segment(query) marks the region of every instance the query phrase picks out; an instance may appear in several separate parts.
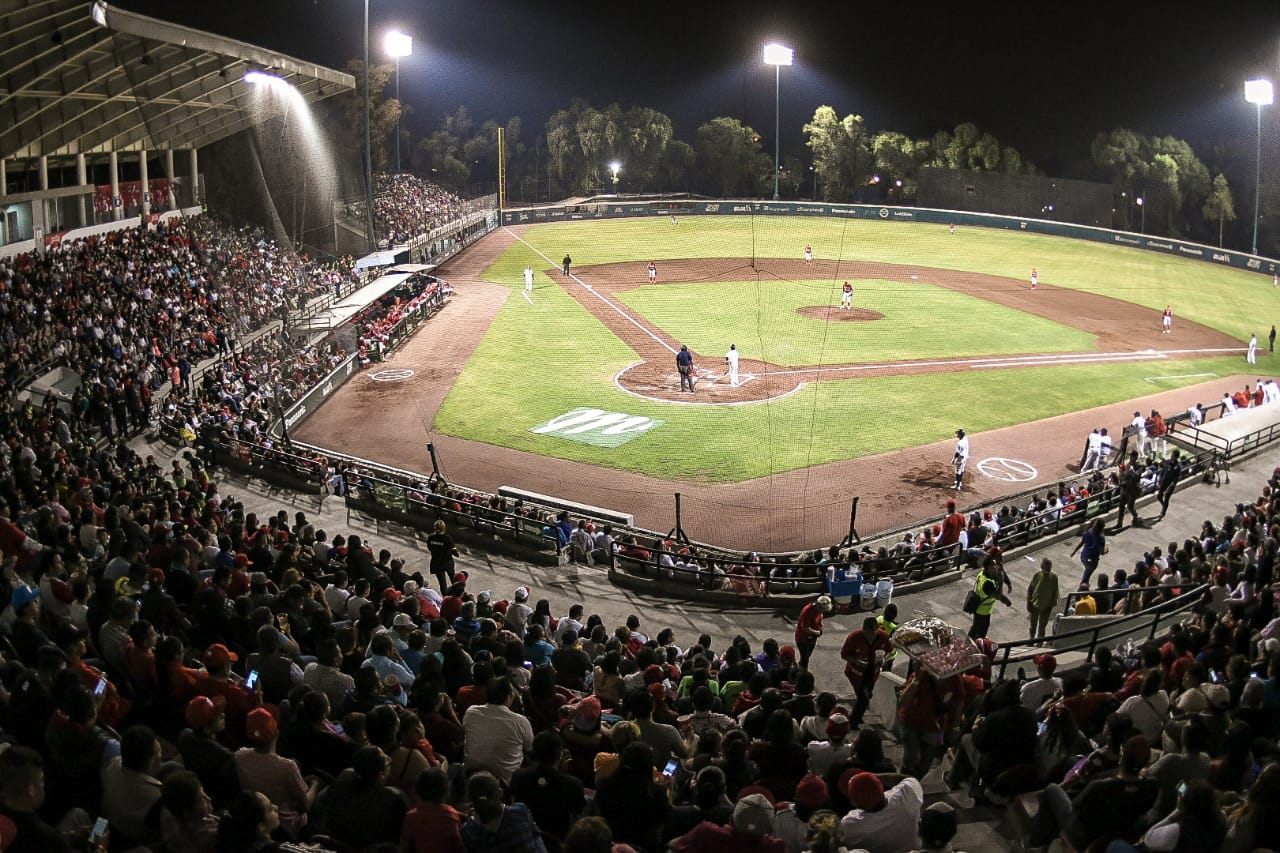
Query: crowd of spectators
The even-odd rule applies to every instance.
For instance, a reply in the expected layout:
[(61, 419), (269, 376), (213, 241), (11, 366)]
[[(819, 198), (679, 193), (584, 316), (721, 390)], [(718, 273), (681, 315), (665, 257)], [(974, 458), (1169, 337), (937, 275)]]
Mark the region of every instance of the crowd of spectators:
[(90, 424), (107, 440), (144, 429), (151, 417), (152, 395), (166, 383), (189, 390), (193, 367), (208, 357), (229, 355), (247, 333), (328, 288), (341, 285), (351, 274), (351, 258), (321, 265), (282, 248), (253, 230), (228, 228), (204, 216), (163, 221), (150, 228), (129, 228), (62, 244), (41, 253), (26, 253), (0, 262), (0, 337), (6, 353), (0, 394), (17, 392), (16, 384), (40, 368), (61, 364), (74, 368), (83, 379), (69, 403), (71, 421)]
[(457, 217), (463, 211), (464, 203), (460, 197), (414, 175), (402, 173), (376, 173), (374, 177), (375, 194), (373, 211), (374, 229), (380, 241), (386, 241), (392, 245), (401, 244), (417, 236), (427, 234), (433, 229)]
[[(329, 534), (295, 511), (260, 519), (221, 491), (195, 453), (165, 469), (123, 445), (99, 445), (91, 425), (67, 420), (52, 403), (0, 411), (0, 545), (4, 553), (3, 664), (0, 668), (0, 841), (14, 851), (89, 849), (95, 818), (107, 819), (112, 849), (217, 851), (280, 850), (305, 842), (331, 850), (479, 851), (714, 850), (802, 851), (947, 849), (958, 815), (943, 802), (926, 807), (922, 779), (952, 745), (956, 755), (946, 781), (981, 800), (1042, 789), (1032, 843), (1063, 834), (1079, 849), (1112, 838), (1158, 850), (1248, 850), (1274, 837), (1277, 741), (1280, 724), (1280, 630), (1273, 585), (1280, 469), (1258, 499), (1172, 551), (1186, 584), (1213, 581), (1193, 621), (1162, 643), (1098, 657), (1089, 672), (1058, 677), (1052, 656), (1037, 658), (1036, 678), (992, 682), (989, 669), (941, 680), (916, 667), (901, 690), (895, 731), (904, 748), (901, 765), (886, 761), (882, 734), (859, 723), (869, 697), (867, 674), (887, 665), (888, 624), (871, 619), (840, 648), (856, 698), (842, 684), (820, 684), (799, 662), (833, 650), (810, 634), (752, 645), (741, 636), (720, 648), (710, 635), (682, 638), (635, 615), (612, 627), (578, 601), (553, 604), (521, 586), (502, 596), (474, 587), (447, 559), (453, 547), (442, 524), (433, 536), (430, 572), (416, 553), (373, 552), (356, 534)], [(566, 538), (588, 543), (565, 515)]]

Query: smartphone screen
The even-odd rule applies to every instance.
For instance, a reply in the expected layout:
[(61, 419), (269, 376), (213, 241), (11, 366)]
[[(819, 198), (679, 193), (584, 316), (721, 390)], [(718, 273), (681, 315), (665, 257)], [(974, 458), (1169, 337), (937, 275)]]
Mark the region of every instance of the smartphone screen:
[(249, 672), (245, 680), (244, 685), (246, 689), (251, 691), (255, 689), (259, 675), (258, 671), (256, 669)]
[(105, 836), (108, 829), (108, 820), (104, 818), (99, 817), (93, 826), (90, 835), (90, 842), (96, 842)]
[(103, 695), (107, 684), (107, 680), (105, 677), (101, 677), (97, 683), (94, 690), (94, 695), (99, 696)]
[(671, 779), (675, 774), (678, 767), (678, 763), (676, 759), (673, 759), (668, 762), (663, 771), (663, 775)]

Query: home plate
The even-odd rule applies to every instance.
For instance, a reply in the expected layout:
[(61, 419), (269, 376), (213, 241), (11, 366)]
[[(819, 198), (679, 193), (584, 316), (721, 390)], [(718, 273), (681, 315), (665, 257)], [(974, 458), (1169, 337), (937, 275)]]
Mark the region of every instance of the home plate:
[(915, 275), (911, 275), (910, 278), (913, 280), (918, 280), (919, 276)]

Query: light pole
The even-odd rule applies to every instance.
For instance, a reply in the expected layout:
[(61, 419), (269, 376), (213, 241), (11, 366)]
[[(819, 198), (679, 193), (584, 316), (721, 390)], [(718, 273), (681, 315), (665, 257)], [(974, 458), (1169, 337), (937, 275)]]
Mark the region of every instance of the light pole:
[(612, 175), (613, 191), (616, 198), (618, 193), (619, 173), (622, 165), (617, 161), (613, 161), (608, 165)]
[(816, 166), (810, 166), (810, 171), (813, 172), (813, 201), (817, 202), (817, 187), (818, 175), (816, 170)]
[(366, 227), (367, 251), (372, 252), (376, 247), (376, 240), (373, 223), (373, 189), (371, 155), (371, 118), (370, 83), (369, 9), (370, 0), (364, 0), (364, 128), (366, 207)]
[(1261, 107), (1271, 105), (1274, 100), (1274, 93), (1271, 81), (1264, 79), (1254, 79), (1245, 82), (1245, 99), (1256, 106), (1257, 116), (1257, 129), (1255, 185), (1255, 210), (1253, 222), (1252, 255), (1258, 255), (1258, 243), (1257, 238), (1260, 213), (1260, 167), (1261, 145)]
[(763, 46), (763, 62), (775, 66), (775, 159), (773, 200), (779, 200), (779, 180), (780, 146), (779, 142), (780, 126), (780, 67), (793, 65), (794, 49), (778, 43), (770, 43)]
[(384, 49), (387, 54), (395, 59), (395, 97), (400, 111), (398, 116), (396, 134), (396, 155), (395, 166), (397, 174), (401, 172), (401, 136), (402, 108), (400, 99), (399, 78), (400, 58), (412, 55), (412, 37), (400, 31), (392, 30), (384, 36)]
[(1139, 207), (1141, 212), (1141, 218), (1140, 233), (1145, 235), (1145, 202), (1143, 196), (1139, 196), (1134, 200)]

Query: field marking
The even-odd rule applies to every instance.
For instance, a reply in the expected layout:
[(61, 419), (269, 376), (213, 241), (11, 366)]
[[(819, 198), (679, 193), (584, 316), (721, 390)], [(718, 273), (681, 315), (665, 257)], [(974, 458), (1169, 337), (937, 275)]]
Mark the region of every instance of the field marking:
[(1031, 464), (1021, 460), (1002, 457), (989, 457), (978, 462), (977, 467), (980, 473), (989, 478), (1004, 482), (1030, 482), (1038, 476), (1038, 470)]
[[(697, 406), (744, 406), (770, 402), (784, 399), (799, 392), (805, 387), (806, 383), (800, 381), (792, 389), (771, 397), (739, 401), (725, 401), (688, 399), (682, 398), (674, 400), (662, 397), (641, 393), (627, 387), (622, 383), (621, 378), (625, 373), (647, 362), (642, 359), (634, 362), (621, 369), (614, 375), (613, 382), (616, 388), (624, 393), (637, 398), (649, 401), (676, 405)], [(750, 374), (753, 378), (759, 374)]]
[[(607, 298), (599, 293), (592, 287), (571, 272), (568, 277), (576, 282), (661, 346), (673, 354), (678, 351), (662, 339), (655, 333), (641, 323), (623, 309)], [(552, 259), (528, 242), (521, 236), (514, 233), (508, 227), (504, 226), (504, 230), (521, 243), (527, 246), (540, 257), (553, 266), (559, 266)]]
[(1171, 375), (1166, 375), (1150, 377), (1144, 377), (1144, 382), (1153, 383), (1158, 380), (1192, 378), (1209, 377), (1218, 377), (1217, 373), (1195, 373), (1193, 374)]
[(1153, 350), (1137, 352), (1089, 353), (1069, 353), (1019, 356), (942, 359), (923, 361), (900, 361), (818, 367), (792, 368), (773, 371), (762, 371), (756, 376), (796, 375), (835, 372), (861, 372), (885, 369), (965, 366), (977, 369), (998, 367), (1035, 366), (1059, 364), (1069, 365), (1102, 362), (1157, 359), (1166, 359), (1173, 353), (1235, 352), (1237, 348), (1211, 348), (1199, 350)]
[(522, 295), (531, 306), (535, 304), (526, 291), (520, 291)]
[(369, 379), (373, 381), (384, 382), (390, 382), (403, 381), (411, 377), (415, 374), (414, 370), (406, 368), (387, 368), (369, 375)]

